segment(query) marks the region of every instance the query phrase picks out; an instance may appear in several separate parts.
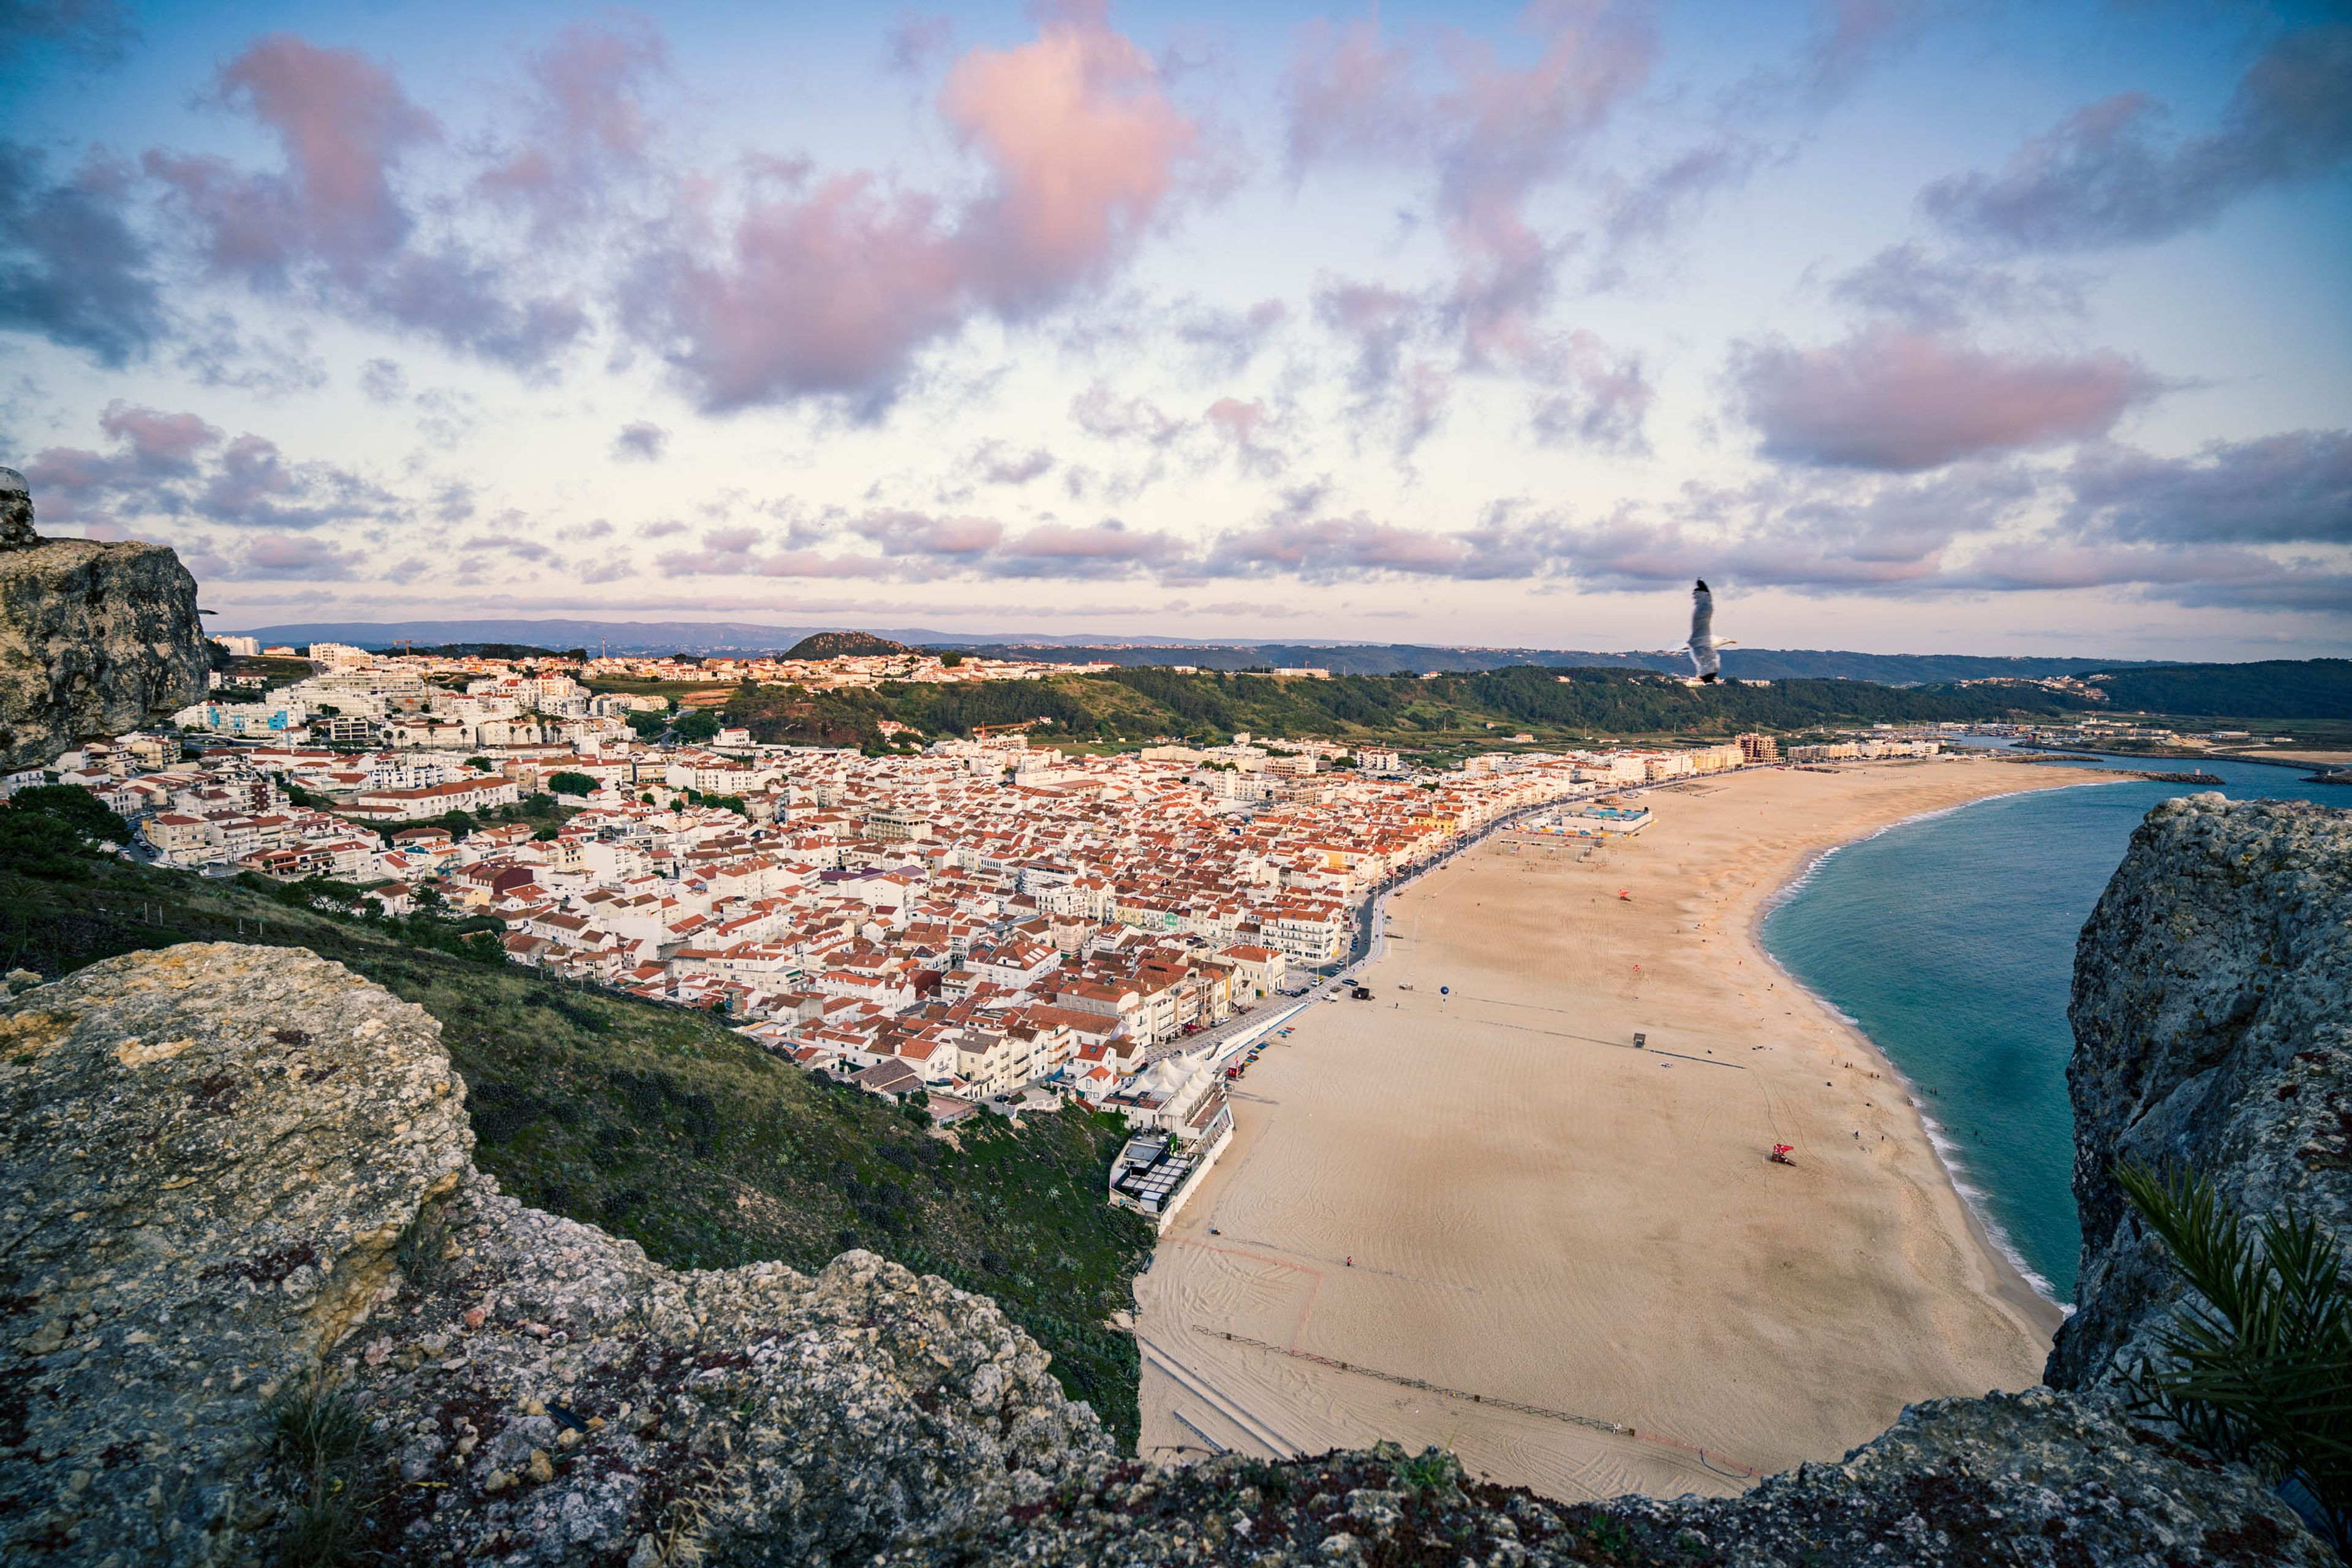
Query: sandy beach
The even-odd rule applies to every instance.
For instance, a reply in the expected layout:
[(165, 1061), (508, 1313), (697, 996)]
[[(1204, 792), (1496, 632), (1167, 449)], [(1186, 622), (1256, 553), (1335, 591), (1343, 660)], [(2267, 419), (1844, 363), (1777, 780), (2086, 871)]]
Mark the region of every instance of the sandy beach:
[[(1834, 1458), (1884, 1429), (1906, 1403), (2035, 1384), (2057, 1318), (1976, 1229), (1894, 1076), (1857, 1032), (1791, 984), (1762, 952), (1756, 931), (1765, 901), (1823, 849), (1902, 819), (1985, 796), (2099, 778), (2097, 773), (1954, 758), (1820, 771), (1751, 772), (1648, 790), (1653, 826), (1590, 856), (1489, 841), (1391, 900), (1387, 949), (1365, 976), (1375, 999), (1318, 1005), (1235, 1086), (1236, 1137), (1139, 1279), (1144, 1452), (1159, 1457), (1367, 1445), (1380, 1438), (1454, 1447), (1472, 1472), (1570, 1500), (1625, 1492), (1729, 1491), (1801, 1460)], [(1792, 1168), (1767, 1163), (1774, 1142), (1796, 1145)]]

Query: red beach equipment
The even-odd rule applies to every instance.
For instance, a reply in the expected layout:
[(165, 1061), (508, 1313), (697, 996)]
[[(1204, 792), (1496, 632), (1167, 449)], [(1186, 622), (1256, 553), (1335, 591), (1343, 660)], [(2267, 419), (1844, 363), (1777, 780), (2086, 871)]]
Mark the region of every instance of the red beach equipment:
[(1783, 1143), (1775, 1143), (1769, 1157), (1770, 1162), (1793, 1167), (1793, 1161), (1789, 1157), (1793, 1152), (1794, 1146)]

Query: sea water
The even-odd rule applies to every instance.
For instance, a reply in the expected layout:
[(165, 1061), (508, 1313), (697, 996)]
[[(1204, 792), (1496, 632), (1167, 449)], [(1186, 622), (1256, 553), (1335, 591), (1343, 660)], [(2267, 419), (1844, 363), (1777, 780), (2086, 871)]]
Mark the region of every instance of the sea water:
[[(2148, 809), (2162, 799), (2216, 787), (2133, 781), (1998, 797), (1903, 823), (1824, 856), (1767, 914), (1762, 930), (1768, 950), (1804, 985), (1853, 1020), (1909, 1080), (1956, 1183), (1990, 1231), (2042, 1291), (2059, 1303), (2072, 1302), (2082, 1237), (2073, 1193), (2073, 1121), (2064, 1073), (2073, 1041), (2066, 1016), (2076, 937)], [(2206, 760), (2108, 759), (2106, 766), (2212, 773), (2231, 798), (2286, 797), (2352, 806), (2352, 787), (2305, 783), (2301, 769)]]

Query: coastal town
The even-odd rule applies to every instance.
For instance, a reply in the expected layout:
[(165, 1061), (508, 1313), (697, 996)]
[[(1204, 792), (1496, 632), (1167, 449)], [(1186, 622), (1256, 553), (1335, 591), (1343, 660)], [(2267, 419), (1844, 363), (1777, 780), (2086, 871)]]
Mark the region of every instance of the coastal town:
[(1181, 1200), (1186, 1151), (1213, 1152), (1226, 1125), (1224, 1078), (1298, 998), (1362, 954), (1372, 898), (1509, 818), (1544, 836), (1603, 837), (1638, 832), (1648, 813), (1616, 804), (1621, 792), (1759, 764), (1926, 753), (1940, 741), (1888, 735), (1789, 751), (1764, 734), (1696, 747), (1492, 751), (1441, 771), (1412, 768), (1391, 748), (1238, 734), (1223, 745), (1160, 742), (1108, 754), (1067, 754), (1018, 724), (967, 736), (898, 736), (896, 753), (761, 743), (682, 700), (591, 689), (615, 680), (763, 679), (839, 685), (881, 679), (1032, 679), (1040, 668), (900, 657), (751, 661), (726, 670), (668, 660), (518, 660), (394, 653), (322, 644), (231, 652), (303, 661), (310, 674), (260, 691), (217, 673), (208, 700), (175, 714), (175, 729), (89, 742), (13, 784), (47, 780), (84, 785), (134, 827), (134, 853), (172, 868), (311, 886), (373, 919), (446, 918), (551, 978), (716, 1015), (772, 1052), (951, 1121), (977, 1109), (1076, 1099), (1125, 1112), (1141, 1144), (1126, 1201), (1156, 1215)]

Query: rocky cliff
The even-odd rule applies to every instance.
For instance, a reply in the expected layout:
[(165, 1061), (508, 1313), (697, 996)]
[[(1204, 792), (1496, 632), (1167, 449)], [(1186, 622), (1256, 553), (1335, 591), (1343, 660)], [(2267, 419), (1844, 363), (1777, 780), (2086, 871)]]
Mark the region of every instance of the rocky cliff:
[(2292, 1203), (2352, 1237), (2352, 813), (2297, 802), (2231, 802), (2216, 794), (2163, 803), (2149, 813), (2080, 938), (2070, 1013), (2077, 1041), (2068, 1075), (2076, 1124), (2075, 1191), (2084, 1235), (2077, 1311), (2062, 1329), (2045, 1375), (2054, 1387), (2110, 1389), (2149, 1352), (2149, 1338), (2184, 1289), (2127, 1206), (2110, 1173), (2117, 1163), (2182, 1163), (2210, 1178), (2226, 1202), (2242, 1212), (2267, 1213)]
[[(809, 1277), (775, 1265), (686, 1274), (651, 1265), (636, 1247), (507, 1200), (472, 1164), (463, 1095), (428, 1015), (302, 952), (194, 944), (108, 961), (0, 1005), (0, 1550), (12, 1563), (253, 1563), (298, 1547), (310, 1561), (658, 1563), (1460, 1563), (2313, 1565), (2333, 1560), (2252, 1477), (2187, 1455), (2098, 1397), (2046, 1390), (1922, 1405), (1842, 1463), (1806, 1465), (1738, 1498), (1563, 1504), (1465, 1479), (1446, 1455), (1393, 1450), (1166, 1468), (1117, 1456), (1087, 1406), (1066, 1402), (1035, 1346), (988, 1302), (857, 1252)], [(2120, 879), (2160, 888), (2212, 844), (2219, 866), (2253, 867), (2262, 831), (2232, 809), (2199, 802), (2142, 837)], [(2352, 902), (2307, 879), (2261, 990), (2274, 999), (2328, 918), (2342, 925)], [(2125, 1010), (2084, 1054), (2115, 1053), (2114, 1072), (2145, 1075), (2164, 1009)], [(2191, 923), (2270, 919), (2225, 871), (2179, 889)], [(2119, 912), (2109, 927), (2137, 960), (2164, 970), (2176, 954)], [(2342, 819), (2286, 816), (2286, 833), (2352, 835)], [(2341, 1171), (2289, 1152), (2318, 1182)]]
[(194, 579), (169, 548), (146, 543), (40, 539), (34, 531), (32, 498), (21, 474), (0, 468), (0, 768), (17, 769), (47, 763), (82, 739), (133, 730), (203, 698), (207, 663)]

